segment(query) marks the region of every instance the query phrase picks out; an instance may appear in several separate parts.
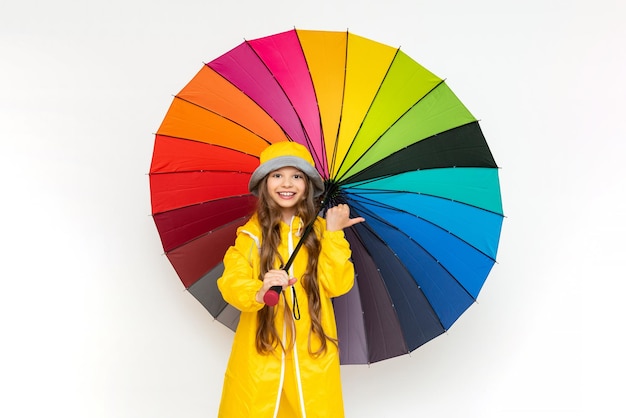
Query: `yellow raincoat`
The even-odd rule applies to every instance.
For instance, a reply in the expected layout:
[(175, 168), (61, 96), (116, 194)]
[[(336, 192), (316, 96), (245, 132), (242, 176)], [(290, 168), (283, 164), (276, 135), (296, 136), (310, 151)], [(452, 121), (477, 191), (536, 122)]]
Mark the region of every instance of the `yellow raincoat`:
[[(294, 287), (300, 308), (301, 318), (295, 321), (295, 348), (285, 354), (279, 347), (273, 354), (261, 355), (256, 351), (257, 312), (265, 306), (254, 299), (262, 284), (259, 278), (259, 251), (261, 232), (257, 219), (254, 215), (248, 223), (238, 229), (235, 245), (229, 248), (224, 258), (225, 269), (217, 284), (225, 300), (242, 312), (235, 336), (226, 372), (219, 414), (221, 418), (283, 417), (287, 418), (308, 417), (340, 418), (344, 416), (338, 351), (334, 344), (328, 342), (326, 354), (314, 358), (309, 352), (309, 337), (313, 352), (319, 347), (319, 338), (310, 334), (310, 322), (307, 297), (300, 281), (307, 264), (306, 248), (302, 247), (295, 259), (289, 276), (299, 278)], [(322, 326), (329, 337), (337, 338), (335, 319), (331, 298), (342, 295), (350, 290), (354, 282), (354, 267), (350, 260), (351, 251), (342, 231), (326, 231), (325, 219), (318, 218), (314, 228), (321, 241), (317, 275), (320, 289)], [(285, 261), (299, 240), (299, 235), (304, 228), (299, 218), (294, 217), (290, 225), (281, 223), (281, 244), (278, 250)], [(278, 303), (275, 324), (279, 335), (287, 335), (286, 324), (284, 320), (285, 302), (282, 295)], [(283, 292), (287, 297), (289, 307), (294, 306), (290, 288)], [(296, 407), (292, 410), (282, 397), (287, 397)]]

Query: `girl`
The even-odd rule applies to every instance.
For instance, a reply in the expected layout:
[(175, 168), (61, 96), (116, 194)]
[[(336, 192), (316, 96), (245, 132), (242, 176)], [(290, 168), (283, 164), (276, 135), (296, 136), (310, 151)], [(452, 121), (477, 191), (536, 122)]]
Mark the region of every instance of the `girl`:
[[(219, 416), (225, 418), (281, 417), (292, 418), (318, 417), (339, 418), (344, 416), (340, 376), (337, 333), (331, 298), (347, 293), (354, 283), (354, 271), (349, 244), (344, 237), (343, 229), (363, 221), (363, 217), (350, 219), (348, 205), (339, 205), (328, 210), (325, 219), (318, 217), (315, 201), (323, 192), (324, 185), (306, 148), (294, 142), (279, 142), (268, 147), (260, 154), (260, 165), (251, 176), (248, 190), (259, 198), (256, 212), (246, 224), (239, 228), (234, 246), (230, 247), (224, 258), (224, 271), (217, 284), (225, 300), (241, 312), (225, 377)], [(307, 225), (315, 219), (315, 223), (294, 260), (288, 274), (281, 268), (287, 261)], [(274, 285), (284, 289), (277, 305), (269, 306), (263, 303), (265, 294)]]

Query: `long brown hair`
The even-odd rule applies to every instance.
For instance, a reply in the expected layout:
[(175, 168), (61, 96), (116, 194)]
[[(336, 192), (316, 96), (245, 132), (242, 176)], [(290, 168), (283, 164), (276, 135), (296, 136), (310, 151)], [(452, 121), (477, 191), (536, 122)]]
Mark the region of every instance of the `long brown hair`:
[[(321, 306), (317, 268), (321, 245), (316, 225), (306, 237), (301, 250), (305, 250), (308, 256), (307, 266), (301, 281), (303, 287), (307, 295), (311, 327), (308, 339), (308, 348), (310, 353), (316, 357), (327, 351), (327, 341), (331, 342), (337, 346), (337, 339), (331, 337), (326, 334), (321, 324)], [(278, 247), (281, 241), (280, 233), (281, 213), (280, 208), (267, 193), (267, 175), (260, 183), (258, 187), (257, 217), (261, 227), (262, 241), (260, 252), (260, 273), (259, 280), (263, 280), (265, 273), (270, 270), (276, 268), (276, 260), (282, 265), (288, 260), (283, 260), (278, 253)], [(283, 350), (288, 350), (293, 346), (294, 340), (292, 334), (286, 347), (282, 343), (274, 322), (277, 308), (265, 305), (257, 314), (256, 350), (262, 354), (270, 354), (280, 345)], [(313, 193), (313, 186), (311, 180), (307, 177), (305, 197), (296, 205), (296, 213), (301, 219), (306, 226), (317, 217), (317, 203)], [(292, 329), (293, 319), (292, 312), (287, 304), (285, 318), (288, 322), (288, 329)], [(312, 351), (311, 340), (312, 335), (317, 336), (321, 344), (318, 350)]]

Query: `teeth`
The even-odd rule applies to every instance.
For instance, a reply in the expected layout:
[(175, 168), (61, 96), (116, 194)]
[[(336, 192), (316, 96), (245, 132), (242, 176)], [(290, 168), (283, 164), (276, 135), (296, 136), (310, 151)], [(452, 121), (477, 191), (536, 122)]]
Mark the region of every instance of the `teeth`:
[(278, 193), (282, 196), (292, 196), (296, 193), (290, 192), (280, 192)]

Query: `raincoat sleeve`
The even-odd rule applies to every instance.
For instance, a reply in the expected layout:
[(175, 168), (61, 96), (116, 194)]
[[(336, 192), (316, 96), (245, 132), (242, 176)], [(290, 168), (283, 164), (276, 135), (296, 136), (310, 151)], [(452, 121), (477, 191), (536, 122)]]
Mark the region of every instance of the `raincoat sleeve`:
[(224, 265), (224, 271), (221, 277), (217, 281), (217, 285), (225, 301), (233, 306), (243, 312), (255, 312), (263, 308), (264, 304), (256, 301), (255, 297), (262, 284), (258, 278), (258, 272), (254, 267), (254, 257), (258, 257), (256, 245), (252, 238), (244, 234), (238, 234), (235, 244), (228, 249), (223, 259)]
[(343, 230), (337, 231), (326, 231), (325, 222), (321, 222), (321, 249), (318, 264), (318, 277), (321, 286), (325, 288), (329, 297), (336, 297), (347, 293), (352, 287), (354, 283), (354, 267), (351, 261), (351, 250), (348, 242), (345, 237)]

